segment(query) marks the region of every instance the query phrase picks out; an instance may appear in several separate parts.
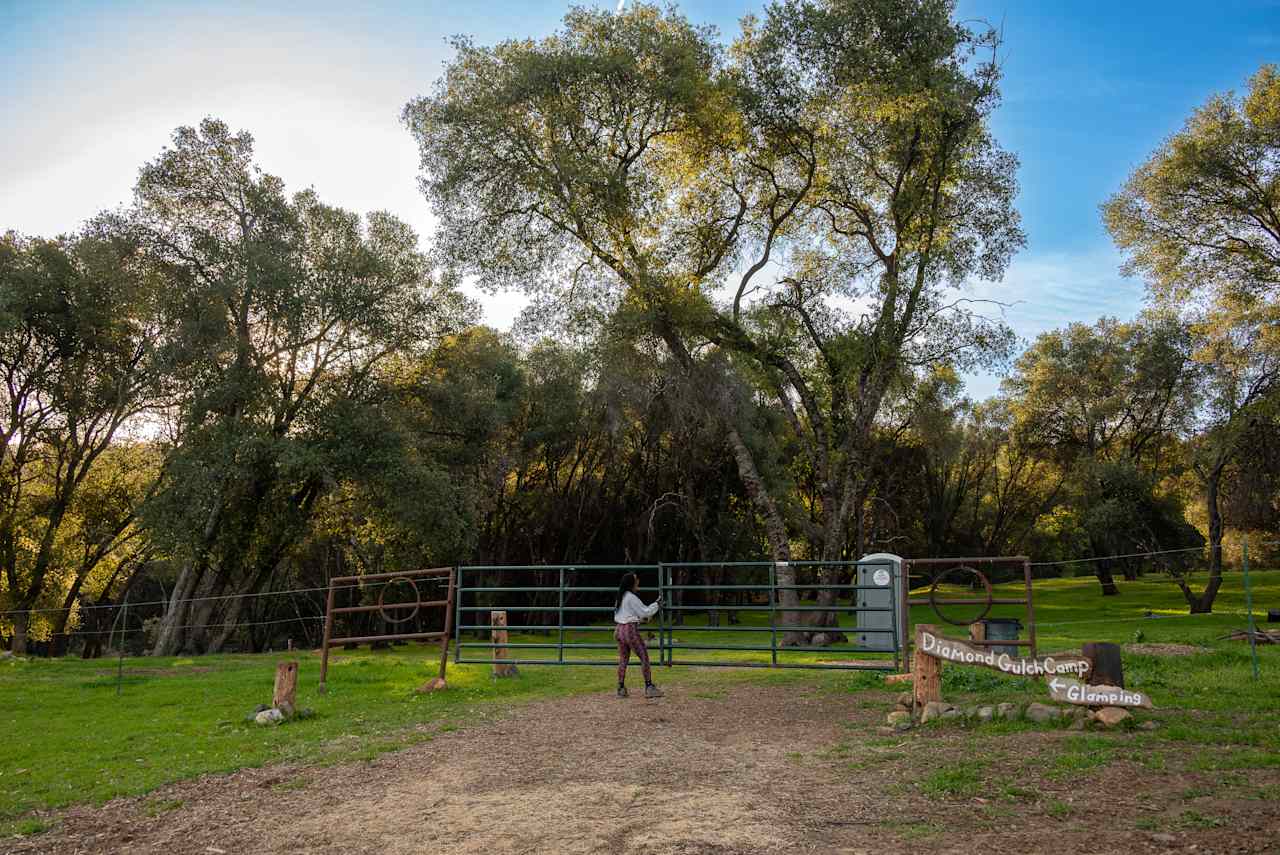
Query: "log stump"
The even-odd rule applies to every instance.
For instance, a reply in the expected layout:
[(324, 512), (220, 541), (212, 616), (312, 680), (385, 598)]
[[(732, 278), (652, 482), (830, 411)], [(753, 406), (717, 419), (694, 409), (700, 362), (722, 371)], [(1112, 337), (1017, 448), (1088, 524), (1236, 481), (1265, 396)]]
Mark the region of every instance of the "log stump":
[(1090, 671), (1087, 682), (1096, 685), (1114, 686), (1120, 688), (1125, 688), (1121, 655), (1121, 648), (1117, 643), (1085, 643), (1082, 648), (1082, 655), (1090, 661)]
[(509, 659), (509, 650), (505, 646), (508, 642), (508, 619), (506, 611), (492, 611), (491, 616), (491, 638), (494, 645), (494, 653), (493, 674), (495, 678), (505, 678), (518, 676), (518, 667), (513, 663), (497, 661)]
[(290, 717), (294, 714), (296, 707), (296, 691), (298, 675), (298, 661), (287, 661), (278, 663), (276, 673), (273, 695), (272, 706)]
[(986, 638), (986, 624), (980, 620), (968, 625), (968, 630), (970, 641), (977, 643), (985, 642)]

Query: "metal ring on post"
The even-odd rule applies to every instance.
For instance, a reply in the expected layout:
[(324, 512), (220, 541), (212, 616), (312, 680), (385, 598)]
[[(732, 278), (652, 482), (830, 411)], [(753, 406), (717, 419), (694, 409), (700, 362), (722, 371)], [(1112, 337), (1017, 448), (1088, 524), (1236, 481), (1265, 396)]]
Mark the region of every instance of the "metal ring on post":
[[(421, 606), (421, 595), (417, 585), (412, 578), (400, 577), (390, 581), (381, 588), (378, 600), (379, 611), (385, 621), (394, 624), (405, 623), (417, 615)], [(392, 618), (387, 614), (384, 600), (386, 589), (398, 583), (406, 583), (413, 589), (415, 600), (413, 610), (405, 617), (397, 619)]]
[[(957, 565), (935, 576), (929, 592), (929, 603), (935, 614), (949, 624), (960, 626), (966, 626), (976, 623), (986, 617), (993, 606), (993, 591), (990, 581), (981, 571), (966, 565)], [(949, 576), (958, 571), (968, 572), (982, 582), (986, 593), (986, 602), (984, 607), (978, 615), (972, 619), (957, 621), (944, 614), (938, 605), (937, 590), (940, 583)]]

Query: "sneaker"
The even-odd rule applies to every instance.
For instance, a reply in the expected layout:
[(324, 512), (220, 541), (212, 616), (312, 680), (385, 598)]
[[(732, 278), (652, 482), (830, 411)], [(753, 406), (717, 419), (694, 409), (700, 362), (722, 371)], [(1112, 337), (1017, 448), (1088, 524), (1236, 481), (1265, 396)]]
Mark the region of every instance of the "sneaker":
[(649, 685), (645, 687), (645, 698), (659, 698), (664, 696), (664, 693), (655, 685)]
[(629, 694), (627, 689), (624, 685), (617, 688), (617, 698), (627, 698)]

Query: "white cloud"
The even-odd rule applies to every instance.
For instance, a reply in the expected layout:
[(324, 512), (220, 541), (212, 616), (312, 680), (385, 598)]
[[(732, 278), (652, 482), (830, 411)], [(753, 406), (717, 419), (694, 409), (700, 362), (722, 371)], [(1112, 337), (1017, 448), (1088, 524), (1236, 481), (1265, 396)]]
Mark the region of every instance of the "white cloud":
[[(1123, 277), (1119, 271), (1121, 258), (1111, 247), (1101, 247), (1076, 253), (1025, 253), (1014, 260), (1001, 283), (976, 283), (971, 296), (1006, 304), (1003, 308), (993, 307), (988, 314), (1001, 316), (1013, 328), (1025, 345), (1041, 333), (1076, 322), (1091, 323), (1106, 315), (1128, 320), (1137, 315), (1143, 307), (1144, 286), (1139, 280)], [(979, 400), (998, 392), (1000, 377), (983, 372), (966, 378), (970, 394)]]

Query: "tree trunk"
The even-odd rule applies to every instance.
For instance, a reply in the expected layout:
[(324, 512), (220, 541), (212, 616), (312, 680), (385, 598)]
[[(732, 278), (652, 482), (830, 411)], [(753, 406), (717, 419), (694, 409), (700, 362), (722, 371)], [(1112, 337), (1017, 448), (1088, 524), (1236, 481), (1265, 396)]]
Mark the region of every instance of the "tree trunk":
[(13, 631), (11, 650), (15, 655), (26, 655), (28, 647), (28, 633), (30, 616), (28, 612), (20, 611), (13, 615)]
[(1103, 558), (1096, 561), (1096, 575), (1101, 585), (1103, 595), (1106, 596), (1118, 595), (1120, 592), (1111, 571), (1111, 560), (1107, 558)]
[(1185, 578), (1181, 577), (1177, 578), (1177, 583), (1188, 605), (1191, 614), (1205, 614), (1212, 613), (1213, 605), (1222, 582), (1222, 541), (1224, 530), (1224, 525), (1219, 506), (1219, 494), (1221, 474), (1225, 465), (1225, 461), (1213, 469), (1205, 480), (1206, 496), (1206, 508), (1209, 521), (1210, 565), (1210, 574), (1208, 582), (1204, 590), (1198, 594), (1192, 591)]

